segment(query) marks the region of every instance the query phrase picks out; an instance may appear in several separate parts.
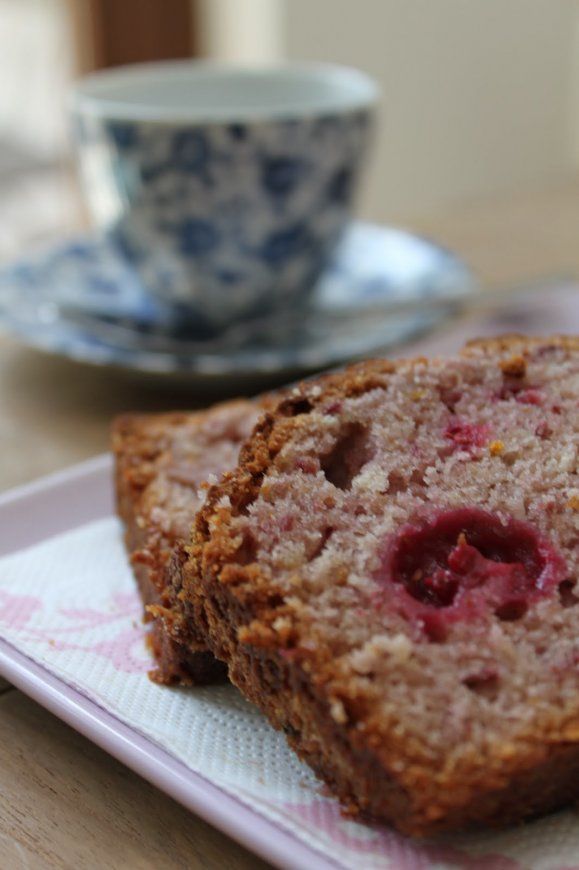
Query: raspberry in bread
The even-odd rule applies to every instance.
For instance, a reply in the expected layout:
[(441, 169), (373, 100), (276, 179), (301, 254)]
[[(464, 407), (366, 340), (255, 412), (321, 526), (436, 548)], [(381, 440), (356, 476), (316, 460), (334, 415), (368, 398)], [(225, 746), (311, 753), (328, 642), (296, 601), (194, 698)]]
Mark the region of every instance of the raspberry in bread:
[[(144, 604), (164, 608), (168, 603), (165, 585), (165, 568), (177, 541), (189, 536), (191, 525), (204, 500), (206, 481), (217, 478), (223, 471), (235, 467), (241, 442), (249, 435), (262, 409), (258, 403), (240, 400), (219, 405), (209, 411), (143, 415), (127, 415), (117, 419), (113, 427), (113, 448), (116, 464), (116, 486), (118, 511), (124, 522), (126, 543)], [(149, 639), (158, 666), (151, 675), (156, 681), (164, 683), (205, 683), (223, 679), (226, 673), (225, 665), (215, 659), (195, 633), (191, 633), (187, 648), (171, 638), (158, 617), (153, 617)]]
[(391, 823), (405, 833), (422, 835), (484, 823), (502, 824), (551, 810), (579, 796), (579, 480), (579, 339), (528, 340), (513, 338), (474, 345), (456, 359), (366, 363), (298, 389), (259, 424), (241, 452), (239, 467), (211, 491), (199, 515), (187, 558), (173, 564), (172, 584), (180, 606), (173, 626), (201, 625), (210, 650), (228, 664), (230, 679), (286, 733), (289, 743), (351, 810)]

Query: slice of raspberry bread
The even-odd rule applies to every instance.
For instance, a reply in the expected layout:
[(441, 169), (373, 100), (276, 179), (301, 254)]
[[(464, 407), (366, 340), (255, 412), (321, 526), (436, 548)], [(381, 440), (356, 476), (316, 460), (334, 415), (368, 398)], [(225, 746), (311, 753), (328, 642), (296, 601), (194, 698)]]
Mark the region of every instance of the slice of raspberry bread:
[(238, 468), (212, 489), (198, 518), (188, 558), (174, 564), (172, 582), (181, 605), (174, 627), (201, 626), (211, 651), (228, 664), (231, 679), (287, 736), (289, 743), (351, 810), (392, 823), (403, 832), (420, 835), (481, 823), (502, 824), (551, 810), (579, 795), (579, 569), (579, 339), (526, 340), (513, 337), (471, 346), (457, 359), (367, 363), (299, 388), (259, 425), (242, 451)]
[[(204, 501), (208, 481), (215, 481), (222, 472), (235, 466), (242, 441), (249, 435), (262, 409), (258, 403), (240, 400), (219, 405), (210, 410), (196, 413), (178, 413), (143, 415), (127, 415), (116, 420), (113, 427), (113, 449), (116, 465), (116, 487), (118, 511), (125, 524), (125, 540), (144, 603), (162, 609), (169, 603), (165, 571), (174, 548), (179, 541), (188, 538), (195, 515)], [(153, 623), (148, 637), (158, 665), (151, 678), (163, 683), (205, 683), (223, 679), (226, 674), (225, 665), (215, 659), (195, 632), (190, 632), (187, 647), (171, 639), (161, 620), (147, 612), (146, 616)]]

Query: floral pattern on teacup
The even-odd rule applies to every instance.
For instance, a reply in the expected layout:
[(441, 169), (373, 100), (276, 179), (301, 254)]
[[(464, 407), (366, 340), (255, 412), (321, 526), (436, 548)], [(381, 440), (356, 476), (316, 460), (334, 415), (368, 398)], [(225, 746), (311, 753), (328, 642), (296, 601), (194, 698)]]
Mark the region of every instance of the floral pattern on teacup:
[(144, 286), (157, 298), (186, 305), (191, 315), (203, 320), (209, 332), (237, 319), (300, 303), (306, 298), (323, 270), (346, 225), (358, 176), (364, 161), (372, 112), (368, 108), (339, 114), (293, 120), (192, 126), (101, 119), (93, 116), (77, 118), (82, 168), (98, 222), (138, 273)]

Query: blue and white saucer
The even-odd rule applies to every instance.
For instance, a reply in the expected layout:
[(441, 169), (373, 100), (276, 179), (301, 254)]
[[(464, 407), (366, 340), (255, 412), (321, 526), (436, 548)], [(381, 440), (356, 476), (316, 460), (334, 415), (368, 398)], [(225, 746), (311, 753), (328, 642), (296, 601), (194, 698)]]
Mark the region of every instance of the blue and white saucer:
[(137, 278), (109, 242), (98, 236), (81, 237), (0, 270), (0, 328), (33, 347), (92, 364), (115, 366), (138, 372), (205, 381), (241, 378), (248, 380), (273, 379), (327, 368), (349, 360), (383, 353), (435, 327), (463, 308), (476, 287), (471, 271), (454, 255), (431, 242), (398, 230), (357, 222), (350, 227), (324, 276), (319, 282), (307, 308), (237, 325), (217, 338), (196, 340), (194, 327), (177, 307), (155, 302), (142, 291)]

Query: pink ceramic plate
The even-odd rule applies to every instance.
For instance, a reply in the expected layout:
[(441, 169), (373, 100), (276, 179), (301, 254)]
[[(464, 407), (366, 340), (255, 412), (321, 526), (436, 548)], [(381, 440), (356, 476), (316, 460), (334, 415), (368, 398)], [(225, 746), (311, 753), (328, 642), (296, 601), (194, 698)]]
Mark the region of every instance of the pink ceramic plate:
[[(270, 821), (264, 818), (201, 776), (191, 771), (150, 740), (140, 735), (72, 687), (29, 659), (6, 641), (0, 640), (0, 674), (47, 709), (139, 774), (204, 819), (278, 867), (314, 870), (334, 870), (337, 866)], [(111, 461), (109, 456), (101, 456), (70, 469), (17, 489), (0, 496), (0, 557), (96, 519), (107, 516), (112, 512)]]

